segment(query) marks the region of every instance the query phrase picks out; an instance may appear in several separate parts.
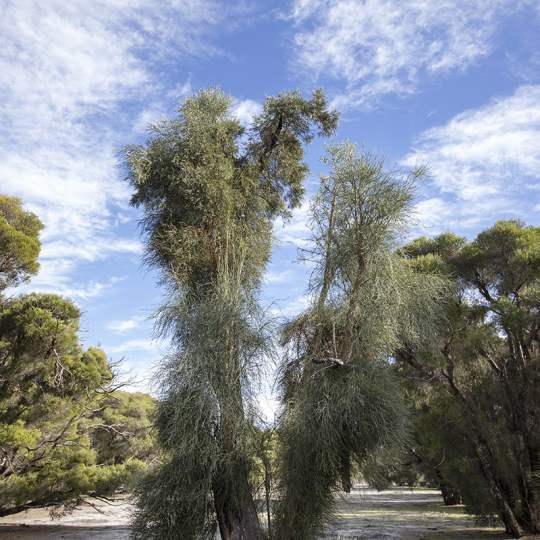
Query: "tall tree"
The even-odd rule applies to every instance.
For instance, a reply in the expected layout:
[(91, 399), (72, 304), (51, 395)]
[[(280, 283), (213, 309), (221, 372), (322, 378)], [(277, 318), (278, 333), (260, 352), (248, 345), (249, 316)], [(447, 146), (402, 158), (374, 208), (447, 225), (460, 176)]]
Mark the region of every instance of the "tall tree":
[(319, 90), (307, 101), (295, 91), (266, 99), (262, 114), (255, 118), (247, 133), (231, 113), (231, 99), (218, 90), (208, 89), (185, 101), (176, 119), (155, 126), (148, 144), (127, 149), (130, 182), (134, 190), (132, 204), (143, 208), (142, 226), (147, 239), (146, 261), (161, 270), (163, 283), (168, 287), (170, 301), (162, 308), (158, 328), (171, 336), (176, 350), (162, 366), (161, 398), (158, 410), (159, 439), (167, 459), (147, 478), (140, 488), (134, 534), (138, 538), (211, 538), (217, 522), (223, 540), (263, 538), (249, 482), (250, 463), (247, 439), (252, 426), (250, 419), (250, 385), (268, 342), (257, 304), (258, 287), (270, 253), (272, 220), (300, 204), (306, 172), (302, 146), (317, 134), (328, 135), (335, 129), (338, 115), (327, 111), (324, 95)]
[(453, 301), (449, 304), (446, 322), (434, 347), (428, 352), (413, 348), (399, 353), (400, 363), (414, 376), (422, 375), (427, 385), (442, 391), (460, 412), (463, 419), (462, 434), (468, 441), (477, 468), (508, 532), (515, 537), (528, 533), (540, 533), (540, 330), (538, 314), (540, 310), (540, 227), (528, 227), (517, 221), (500, 221), (468, 243), (449, 234), (432, 239), (420, 238), (406, 247), (403, 253), (421, 267), (436, 267), (454, 278), (456, 285)]
[(313, 247), (304, 255), (315, 264), (310, 291), (313, 299), (311, 307), (285, 327), (282, 341), (288, 352), (282, 371), (283, 412), (280, 423), (283, 440), (282, 497), (278, 510), (277, 530), (280, 540), (305, 540), (315, 538), (332, 511), (335, 491), (340, 480), (342, 489), (350, 490), (353, 463), (361, 467), (379, 448), (396, 444), (405, 437), (405, 412), (397, 384), (390, 370), (389, 359), (403, 343), (415, 343), (429, 337), (433, 331), (437, 310), (434, 299), (445, 286), (440, 279), (427, 273), (421, 277), (413, 272), (406, 260), (397, 258), (394, 251), (398, 236), (406, 225), (412, 203), (415, 179), (423, 174), (421, 170), (410, 173), (387, 172), (382, 161), (370, 155), (357, 156), (355, 145), (347, 143), (330, 149), (331, 174), (321, 180), (321, 187), (312, 207)]
[(0, 195), (0, 292), (7, 287), (15, 286), (21, 282), (28, 280), (31, 275), (36, 274), (39, 268), (38, 259), (40, 248), (39, 234), (43, 226), (37, 217), (33, 213), (23, 210), (21, 199), (4, 195)]

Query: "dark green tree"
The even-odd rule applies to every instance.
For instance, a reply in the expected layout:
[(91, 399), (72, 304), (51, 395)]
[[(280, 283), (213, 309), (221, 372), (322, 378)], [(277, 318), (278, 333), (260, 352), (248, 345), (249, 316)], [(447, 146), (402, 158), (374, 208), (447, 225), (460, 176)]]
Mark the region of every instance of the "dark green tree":
[(528, 227), (517, 221), (500, 221), (470, 242), (448, 234), (432, 239), (422, 238), (405, 247), (403, 253), (420, 268), (431, 267), (453, 277), (455, 284), (454, 298), (448, 305), (446, 321), (434, 346), (428, 352), (417, 348), (402, 351), (398, 356), (403, 371), (414, 377), (422, 376), (427, 386), (447, 397), (464, 421), (454, 425), (468, 442), (462, 458), (480, 473), (493, 505), (509, 533), (516, 537), (526, 533), (540, 533), (540, 340), (540, 227)]
[(413, 271), (408, 262), (394, 253), (397, 240), (407, 223), (411, 207), (416, 179), (424, 173), (420, 170), (411, 173), (387, 172), (382, 161), (370, 155), (357, 156), (355, 145), (347, 143), (330, 149), (331, 174), (324, 178), (312, 208), (313, 247), (304, 254), (315, 266), (310, 291), (313, 300), (310, 308), (286, 326), (283, 335), (283, 344), (288, 352), (282, 367), (282, 398), (284, 410), (279, 424), (283, 443), (281, 481), (282, 496), (277, 513), (277, 537), (281, 540), (308, 540), (316, 537), (332, 513), (335, 491), (340, 487), (349, 492), (353, 466), (363, 468), (380, 448), (394, 447), (405, 440), (405, 408), (400, 396), (398, 384), (391, 371), (389, 359), (405, 343), (416, 343), (432, 336), (438, 311), (435, 300), (444, 290), (444, 280), (428, 273), (421, 276)]
[(83, 349), (78, 340), (79, 310), (72, 302), (53, 294), (30, 294), (3, 301), (0, 311), (0, 515), (10, 514), (30, 507), (64, 507), (76, 504), (88, 495), (109, 494), (127, 482), (132, 475), (145, 466), (141, 460), (125, 459), (119, 464), (101, 464), (93, 440), (104, 422), (95, 418), (110, 403), (114, 375), (104, 353), (96, 348)]
[(158, 438), (166, 459), (141, 483), (133, 536), (147, 539), (212, 538), (217, 524), (222, 538), (256, 540), (263, 537), (253, 498), (250, 474), (251, 388), (270, 340), (257, 305), (257, 291), (270, 253), (273, 218), (286, 215), (301, 202), (307, 166), (303, 163), (303, 146), (317, 134), (330, 135), (336, 127), (337, 115), (327, 111), (325, 97), (319, 90), (307, 101), (296, 91), (265, 99), (263, 111), (246, 132), (231, 112), (231, 99), (218, 90), (210, 88), (185, 101), (175, 119), (154, 126), (146, 145), (127, 148), (129, 180), (134, 190), (131, 204), (143, 208), (142, 228), (147, 239), (146, 262), (160, 270), (170, 296), (158, 319), (158, 329), (171, 336), (176, 352), (163, 362), (161, 394), (158, 409)]
[(158, 458), (158, 451), (153, 430), (153, 419), (155, 412), (156, 400), (145, 393), (116, 390), (103, 400), (99, 409), (93, 418), (92, 446), (97, 453), (97, 460), (98, 464), (116, 465), (125, 463), (130, 460), (136, 459), (148, 464), (155, 462)]
[(39, 233), (43, 226), (37, 217), (32, 213), (23, 210), (21, 199), (4, 195), (0, 195), (0, 292), (7, 287), (15, 286), (21, 282), (28, 280), (31, 275), (36, 274), (39, 268), (38, 259), (40, 248)]

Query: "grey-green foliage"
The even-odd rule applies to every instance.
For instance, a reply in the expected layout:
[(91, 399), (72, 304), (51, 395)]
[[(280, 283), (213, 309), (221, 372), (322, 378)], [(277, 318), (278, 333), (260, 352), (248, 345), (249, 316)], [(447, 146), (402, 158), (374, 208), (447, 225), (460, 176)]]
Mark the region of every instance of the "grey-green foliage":
[(312, 207), (313, 247), (303, 255), (315, 264), (311, 285), (312, 307), (284, 327), (283, 342), (288, 352), (282, 368), (283, 413), (281, 419), (281, 432), (283, 439), (282, 498), (278, 508), (278, 538), (300, 540), (314, 538), (332, 513), (335, 491), (340, 481), (348, 489), (353, 467), (362, 465), (379, 448), (399, 444), (406, 435), (405, 409), (388, 362), (399, 346), (424, 340), (430, 335), (438, 312), (434, 299), (444, 287), (443, 281), (435, 276), (415, 274), (408, 262), (394, 255), (397, 240), (409, 220), (416, 179), (424, 173), (420, 170), (407, 174), (385, 171), (383, 161), (367, 154), (357, 155), (355, 145), (346, 143), (330, 148), (331, 176), (322, 179), (320, 189)]
[(231, 114), (232, 99), (212, 88), (189, 99), (180, 107), (178, 117), (154, 127), (147, 145), (127, 148), (129, 179), (134, 189), (132, 203), (144, 209), (142, 224), (147, 240), (146, 261), (159, 269), (170, 296), (158, 319), (158, 330), (172, 337), (173, 351), (161, 368), (161, 393), (157, 424), (164, 456), (163, 465), (146, 478), (139, 491), (134, 535), (138, 538), (211, 538), (217, 523), (223, 537), (256, 539), (262, 537), (249, 483), (250, 459), (247, 440), (252, 424), (250, 417), (251, 387), (270, 340), (257, 303), (258, 287), (270, 253), (272, 218), (286, 214), (300, 202), (307, 168), (303, 163), (303, 146), (317, 134), (329, 135), (336, 127), (337, 115), (327, 111), (324, 96), (319, 90), (307, 101), (297, 91), (266, 99), (262, 113), (247, 132)]

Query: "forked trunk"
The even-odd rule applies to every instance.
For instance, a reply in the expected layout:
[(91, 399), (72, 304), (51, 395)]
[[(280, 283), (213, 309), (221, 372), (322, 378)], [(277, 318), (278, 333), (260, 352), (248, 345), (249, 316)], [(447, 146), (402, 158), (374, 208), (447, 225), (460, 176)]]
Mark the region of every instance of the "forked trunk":
[(214, 503), (220, 535), (222, 540), (263, 540), (264, 537), (256, 509), (255, 503), (251, 494), (246, 476), (235, 478), (235, 485), (242, 494), (242, 499), (233, 507), (230, 494), (225, 492), (216, 485), (214, 492)]

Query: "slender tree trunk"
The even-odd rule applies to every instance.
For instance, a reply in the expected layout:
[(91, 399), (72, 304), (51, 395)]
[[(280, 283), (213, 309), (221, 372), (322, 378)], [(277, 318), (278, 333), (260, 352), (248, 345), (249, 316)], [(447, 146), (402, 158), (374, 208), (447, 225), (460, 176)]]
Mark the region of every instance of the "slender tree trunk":
[(226, 476), (222, 473), (217, 475), (214, 481), (213, 496), (217, 522), (222, 540), (263, 540), (264, 536), (258, 516), (255, 503), (252, 496), (248, 480), (248, 471), (244, 466), (234, 467), (234, 477), (232, 481), (228, 478), (230, 470)]
[(250, 492), (248, 493), (244, 500), (240, 511), (241, 513), (237, 528), (237, 534), (233, 536), (233, 540), (264, 540), (264, 535), (262, 531), (254, 500)]
[(528, 499), (526, 503), (528, 518), (530, 525), (530, 531), (526, 531), (535, 534), (540, 534), (540, 450), (534, 449), (530, 451), (530, 458), (531, 468), (528, 474)]
[(341, 482), (343, 491), (350, 494), (352, 488), (351, 469), (351, 464), (350, 457), (348, 453), (344, 453), (341, 458), (340, 474), (341, 478)]
[(220, 535), (222, 540), (231, 540), (233, 533), (233, 520), (226, 498), (219, 488), (215, 488), (213, 493), (214, 497), (214, 504)]
[(439, 484), (439, 488), (445, 505), (448, 506), (458, 505), (462, 503), (461, 493), (456, 489), (447, 484), (439, 468), (434, 470)]
[(271, 512), (271, 483), (272, 485), (270, 463), (265, 452), (263, 452), (264, 458), (263, 462), (265, 471), (264, 478), (265, 492), (266, 510), (267, 514), (268, 530), (268, 537), (272, 538)]
[[(237, 426), (243, 423), (244, 412), (240, 377), (233, 374), (239, 374), (239, 365), (231, 328), (225, 332), (225, 339), (227, 343), (227, 365), (224, 380), (223, 393), (220, 400), (222, 419), (222, 446), (225, 457), (225, 462), (214, 480), (214, 502), (218, 524), (222, 540), (263, 540), (264, 538), (249, 482), (249, 470), (248, 465), (242, 454), (243, 449), (235, 438), (239, 435)], [(232, 374), (232, 380), (227, 377)]]
[(482, 444), (474, 440), (475, 447), (475, 451), (479, 460), (482, 472), (487, 481), (491, 493), (499, 510), (499, 514), (505, 526), (507, 532), (514, 538), (520, 538), (525, 533), (517, 518), (511, 505), (507, 499), (498, 481), (490, 461)]

